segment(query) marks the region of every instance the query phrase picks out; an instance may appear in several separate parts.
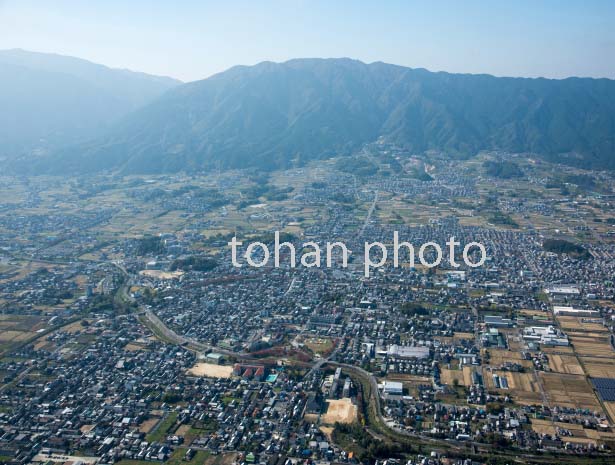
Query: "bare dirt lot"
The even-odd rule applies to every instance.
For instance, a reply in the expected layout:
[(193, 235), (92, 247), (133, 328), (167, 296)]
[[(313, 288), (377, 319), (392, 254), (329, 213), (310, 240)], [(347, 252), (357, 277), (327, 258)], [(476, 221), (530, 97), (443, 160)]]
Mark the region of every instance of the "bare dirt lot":
[(357, 417), (357, 406), (353, 404), (349, 398), (344, 398), (337, 400), (327, 400), (328, 406), (326, 414), (322, 418), (323, 423), (332, 425), (337, 422), (342, 423), (351, 423), (355, 421)]
[(232, 375), (233, 368), (230, 366), (219, 365), (207, 363), (197, 363), (191, 368), (186, 373), (196, 376), (204, 377), (221, 378), (230, 378)]
[(168, 272), (157, 270), (144, 270), (139, 272), (140, 275), (157, 279), (164, 280), (176, 279), (182, 276), (183, 272), (180, 271)]

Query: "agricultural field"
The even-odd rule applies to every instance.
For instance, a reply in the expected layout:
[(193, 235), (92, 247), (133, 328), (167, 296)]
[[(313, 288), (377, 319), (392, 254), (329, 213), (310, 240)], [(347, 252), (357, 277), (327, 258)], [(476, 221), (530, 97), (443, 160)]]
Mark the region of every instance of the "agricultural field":
[(582, 335), (576, 335), (580, 333), (570, 333), (569, 331), (568, 335), (576, 353), (581, 356), (590, 356), (615, 357), (615, 352), (609, 341), (608, 335), (604, 335), (601, 333), (582, 333)]
[[(539, 382), (533, 373), (528, 373), (510, 372), (498, 370), (494, 370), (491, 372), (483, 371), (484, 375), (485, 388), (490, 392), (495, 392), (501, 395), (509, 395), (515, 403), (522, 405), (533, 405), (543, 403), (543, 397), (541, 387)], [(508, 389), (496, 388), (493, 379), (494, 374), (498, 376), (506, 378), (508, 385)]]
[(566, 374), (579, 375), (583, 375), (584, 371), (577, 358), (573, 355), (565, 355), (553, 354), (548, 356), (549, 360), (549, 367), (553, 372)]
[(446, 385), (453, 386), (456, 380), (458, 385), (465, 386), (472, 386), (472, 373), (473, 369), (479, 369), (472, 367), (466, 366), (459, 370), (453, 370), (445, 368), (441, 370), (441, 382)]
[(596, 378), (611, 378), (615, 376), (615, 359), (606, 357), (579, 357), (582, 363), (588, 376)]
[(48, 317), (29, 315), (0, 315), (0, 352), (4, 353), (11, 350), (18, 345), (23, 343), (36, 337), (38, 332), (47, 328)]
[(567, 332), (570, 331), (590, 333), (588, 332), (599, 333), (605, 333), (607, 336), (609, 333), (608, 329), (598, 320), (594, 319), (580, 318), (572, 316), (558, 316), (557, 320), (561, 328)]
[(541, 383), (544, 389), (545, 395), (549, 405), (575, 408), (588, 409), (591, 411), (601, 411), (602, 409), (590, 383), (584, 376), (540, 372), (539, 375)]
[(615, 436), (612, 432), (600, 432), (593, 429), (585, 429), (583, 425), (558, 422), (552, 422), (548, 420), (532, 419), (531, 424), (532, 430), (540, 434), (545, 434), (555, 436), (558, 431), (565, 430), (569, 431), (572, 435), (568, 435), (563, 438), (564, 441), (576, 444), (592, 444), (597, 445), (600, 440), (608, 440), (612, 441)]
[(527, 368), (533, 367), (531, 361), (525, 360), (523, 358), (521, 352), (512, 350), (493, 348), (483, 349), (483, 354), (487, 351), (489, 355), (489, 365), (493, 367), (498, 367), (508, 362), (512, 362), (517, 363)]

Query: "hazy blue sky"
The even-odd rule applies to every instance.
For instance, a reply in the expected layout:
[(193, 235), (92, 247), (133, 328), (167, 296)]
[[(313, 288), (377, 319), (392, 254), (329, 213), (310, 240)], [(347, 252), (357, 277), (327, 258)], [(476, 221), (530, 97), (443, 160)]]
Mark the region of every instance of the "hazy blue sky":
[(615, 1), (539, 1), (371, 1), (229, 1), (83, 0), (0, 0), (0, 48), (18, 48), (71, 55), (108, 65), (191, 80), (203, 78), (237, 64), (252, 64), (265, 60), (281, 61), (296, 57), (352, 57), (368, 62), (381, 61), (436, 70), (516, 76), (564, 77), (573, 75), (615, 78)]

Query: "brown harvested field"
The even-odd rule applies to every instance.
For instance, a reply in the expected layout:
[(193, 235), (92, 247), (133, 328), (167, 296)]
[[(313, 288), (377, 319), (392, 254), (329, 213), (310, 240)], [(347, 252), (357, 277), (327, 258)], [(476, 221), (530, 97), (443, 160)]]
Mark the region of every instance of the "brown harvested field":
[(143, 346), (138, 344), (130, 343), (129, 343), (124, 346), (124, 350), (127, 351), (131, 352), (143, 350)]
[(142, 422), (139, 426), (139, 432), (145, 433), (149, 433), (154, 427), (158, 422), (161, 418), (154, 417), (146, 420)]
[(553, 423), (549, 420), (532, 419), (531, 422), (532, 430), (540, 434), (556, 435), (556, 429)]
[(603, 404), (606, 411), (612, 422), (614, 422), (615, 420), (615, 402), (604, 402)]
[(400, 381), (405, 385), (412, 386), (428, 384), (432, 381), (430, 377), (424, 376), (406, 374), (396, 373), (391, 373), (386, 376), (386, 380), (391, 381)]
[(560, 355), (554, 354), (548, 356), (549, 362), (549, 368), (553, 371), (557, 373), (580, 375), (584, 375), (583, 369), (574, 355)]
[(481, 371), (480, 368), (473, 368), (469, 366), (464, 366), (463, 369), (464, 379), (466, 386), (471, 386), (472, 384), (472, 372), (475, 370), (479, 370), (479, 375)]
[(588, 380), (584, 376), (539, 372), (542, 385), (544, 388), (547, 399), (550, 405), (555, 405), (573, 408), (586, 408), (595, 411), (602, 411), (601, 407)]
[(543, 346), (539, 349), (546, 354), (555, 354), (574, 355), (574, 350), (572, 347), (568, 346)]
[[(66, 333), (73, 334), (85, 331), (87, 328), (82, 325), (81, 321), (77, 321), (70, 324), (63, 327), (62, 327), (61, 331)], [(91, 322), (92, 320), (88, 321)]]
[(611, 357), (615, 356), (615, 352), (607, 339), (586, 337), (575, 336), (571, 336), (570, 339), (576, 353), (583, 356), (598, 356)]
[[(509, 394), (517, 404), (525, 405), (542, 404), (543, 400), (539, 384), (532, 373), (525, 373), (509, 372), (498, 370), (491, 372), (483, 372), (483, 377), (486, 388), (490, 391), (494, 391), (500, 394)], [(505, 377), (508, 383), (509, 389), (499, 389), (494, 387), (493, 373), (501, 377)]]
[(615, 377), (615, 359), (610, 358), (590, 357), (581, 357), (581, 360), (584, 366), (588, 376), (593, 377), (600, 377), (611, 378)]
[(6, 331), (0, 331), (0, 342), (18, 342), (26, 340), (34, 334), (27, 332), (17, 331), (11, 330)]
[(542, 419), (532, 419), (531, 421), (532, 429), (537, 432), (542, 434), (546, 434), (555, 435), (557, 427), (570, 430), (573, 435), (585, 437), (583, 433), (583, 426), (579, 424), (568, 423), (558, 422), (554, 422), (550, 420)]
[(190, 375), (203, 377), (224, 378), (229, 378), (232, 376), (233, 368), (230, 366), (219, 365), (207, 363), (196, 363), (193, 367), (187, 370), (187, 373)]
[(518, 353), (526, 347), (526, 345), (522, 338), (518, 336), (509, 335), (507, 340), (508, 342), (508, 346), (510, 350)]
[(327, 400), (328, 406), (326, 414), (322, 418), (323, 423), (333, 425), (337, 422), (342, 423), (353, 423), (357, 418), (357, 406), (352, 403), (351, 399), (347, 398), (336, 400)]
[[(522, 355), (520, 351), (516, 351), (504, 349), (490, 348), (488, 349), (489, 355), (489, 365), (496, 367), (500, 366), (508, 362), (514, 362), (519, 364), (527, 368), (531, 368), (533, 366), (531, 361), (527, 360), (523, 360)], [(483, 358), (484, 356), (484, 349), (483, 351)]]
[(611, 431), (594, 430), (588, 429), (584, 429), (585, 433), (588, 438), (595, 440), (600, 441), (600, 443), (605, 443), (608, 447), (612, 449), (615, 442), (615, 432)]
[(588, 332), (571, 330), (566, 333), (570, 336), (568, 337), (575, 338), (581, 341), (597, 341), (603, 343), (609, 343), (610, 333), (606, 332), (598, 332), (594, 331)]
[(46, 338), (40, 338), (34, 345), (34, 349), (37, 350), (51, 350), (52, 346), (53, 348), (54, 346), (53, 342), (46, 340)]
[(191, 425), (187, 424), (183, 424), (185, 425), (181, 425), (175, 432), (176, 435), (180, 436), (184, 436), (190, 431), (191, 427)]
[(8, 330), (30, 332), (35, 332), (39, 329), (43, 328), (47, 326), (48, 317), (33, 316), (27, 315), (28, 316), (16, 315), (0, 315), (0, 330)]
[(615, 358), (610, 357), (596, 356), (583, 356), (578, 358), (585, 364), (586, 363), (594, 363), (610, 365), (615, 365)]
[(601, 324), (592, 319), (575, 317), (573, 316), (558, 316), (557, 319), (561, 327), (566, 331), (574, 330), (578, 331), (587, 332), (604, 332), (608, 333), (608, 329)]
[(483, 228), (486, 224), (486, 220), (483, 218), (479, 216), (462, 216), (458, 218), (461, 225), (468, 226), (483, 226)]
[(455, 341), (462, 340), (474, 340), (475, 337), (473, 333), (472, 333), (456, 332), (453, 337)]
[(517, 312), (521, 315), (526, 317), (541, 316), (547, 316), (547, 313), (543, 311), (539, 310), (531, 309), (522, 309)]
[(548, 434), (554, 436), (557, 434), (557, 428), (568, 430), (572, 433), (572, 436), (566, 436), (562, 438), (565, 442), (578, 443), (582, 443), (586, 444), (590, 443), (597, 444), (597, 438), (593, 434), (590, 438), (587, 433), (591, 431), (596, 434), (596, 430), (585, 430), (582, 425), (558, 422), (552, 422), (549, 420), (531, 419), (532, 430), (540, 434)]
[(520, 352), (504, 349), (490, 348), (486, 350), (489, 352), (489, 365), (499, 365), (508, 361), (517, 361), (522, 360), (522, 356)]
[(472, 371), (481, 369), (477, 367), (464, 366), (461, 370), (443, 369), (442, 368), (441, 377), (443, 383), (449, 385), (453, 385), (456, 378), (459, 385), (464, 386), (472, 386)]
[(441, 383), (448, 385), (453, 385), (455, 380), (457, 380), (458, 384), (464, 386), (468, 386), (465, 381), (464, 374), (463, 370), (451, 370), (443, 368), (441, 371)]

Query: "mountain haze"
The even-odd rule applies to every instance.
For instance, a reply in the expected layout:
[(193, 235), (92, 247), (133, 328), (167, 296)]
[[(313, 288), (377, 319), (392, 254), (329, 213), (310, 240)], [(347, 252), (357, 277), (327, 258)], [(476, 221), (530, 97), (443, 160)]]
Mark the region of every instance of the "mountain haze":
[(121, 118), (158, 97), (167, 90), (179, 84), (177, 80), (124, 70), (113, 69), (76, 58), (14, 49), (0, 51), (0, 139), (0, 157), (10, 158), (31, 153), (45, 152), (89, 139), (101, 134)]
[(282, 63), (265, 62), (251, 67), (238, 66), (204, 80), (175, 87), (153, 102), (136, 111), (113, 127), (105, 137), (60, 151), (50, 158), (39, 159), (35, 165), (36, 170), (51, 171), (97, 172), (103, 170), (130, 173), (189, 171), (220, 167), (280, 168), (314, 159), (349, 153), (381, 137), (414, 153), (436, 151), (453, 156), (471, 156), (482, 150), (537, 153), (550, 159), (589, 167), (615, 169), (615, 81), (604, 79), (570, 78), (565, 80), (507, 78), (479, 75), (436, 73), (377, 62), (370, 64), (348, 59), (297, 59)]

